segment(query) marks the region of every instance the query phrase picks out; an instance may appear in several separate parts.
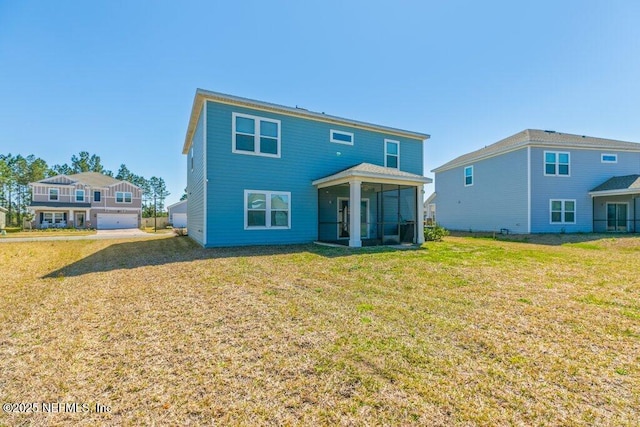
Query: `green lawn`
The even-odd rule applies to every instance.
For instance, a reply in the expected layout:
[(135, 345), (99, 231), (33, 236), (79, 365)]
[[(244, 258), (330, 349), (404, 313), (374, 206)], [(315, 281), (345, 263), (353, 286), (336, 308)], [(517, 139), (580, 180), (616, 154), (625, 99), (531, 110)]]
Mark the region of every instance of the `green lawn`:
[(329, 248), (310, 245), (266, 248), (200, 249), (187, 238), (170, 237), (149, 241), (97, 240), (0, 244), (0, 296), (0, 402), (72, 402), (110, 405), (110, 414), (0, 414), (0, 426), (25, 423), (71, 425), (105, 423), (119, 425), (182, 424), (375, 425), (637, 425), (640, 418), (640, 238), (585, 237), (542, 241), (546, 245), (455, 236), (414, 250)]

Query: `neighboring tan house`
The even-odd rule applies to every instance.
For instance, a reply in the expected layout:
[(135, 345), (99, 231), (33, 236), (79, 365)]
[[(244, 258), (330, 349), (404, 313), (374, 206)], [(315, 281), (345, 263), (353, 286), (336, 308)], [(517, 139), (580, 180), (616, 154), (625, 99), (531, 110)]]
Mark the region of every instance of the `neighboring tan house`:
[(423, 175), (423, 144), (429, 135), (244, 98), (198, 89), (194, 100), (183, 149), (186, 156), (189, 236), (205, 247), (218, 246), (303, 243), (321, 241), (357, 247), (372, 244), (423, 243), (423, 185), (432, 181)]
[(455, 230), (498, 231), (517, 233), (604, 232), (640, 232), (640, 144), (636, 143), (538, 130), (525, 130), (519, 133), (476, 151), (459, 157), (435, 169), (435, 182), (438, 223), (447, 228)]
[(141, 213), (141, 192), (140, 188), (126, 181), (121, 181), (100, 173), (92, 172), (86, 172), (72, 175), (59, 175), (28, 184), (32, 189), (32, 201), (29, 209), (34, 215), (34, 223), (36, 228), (59, 228), (63, 227), (109, 229), (139, 228)]
[(171, 205), (167, 207), (168, 212), (169, 222), (173, 227), (178, 228), (187, 228), (187, 200), (183, 200)]
[(428, 197), (424, 203), (425, 224), (430, 226), (436, 224), (436, 206), (435, 202), (436, 196), (435, 192)]
[(3, 208), (5, 207), (0, 207), (0, 230), (4, 230), (6, 226), (6, 215), (7, 209)]

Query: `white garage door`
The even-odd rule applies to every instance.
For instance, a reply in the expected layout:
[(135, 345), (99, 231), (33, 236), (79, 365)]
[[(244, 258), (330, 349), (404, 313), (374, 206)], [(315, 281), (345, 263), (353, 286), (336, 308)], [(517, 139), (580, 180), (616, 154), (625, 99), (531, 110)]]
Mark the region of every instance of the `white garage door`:
[(185, 213), (174, 213), (173, 216), (173, 227), (178, 228), (182, 228), (187, 227), (187, 214)]
[(137, 228), (138, 222), (137, 214), (97, 214), (97, 229), (124, 229)]

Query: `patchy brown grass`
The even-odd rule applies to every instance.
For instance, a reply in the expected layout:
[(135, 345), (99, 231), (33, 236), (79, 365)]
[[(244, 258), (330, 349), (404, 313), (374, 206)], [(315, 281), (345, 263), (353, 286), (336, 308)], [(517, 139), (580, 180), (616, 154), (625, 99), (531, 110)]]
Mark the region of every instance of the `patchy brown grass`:
[(111, 413), (0, 414), (0, 425), (32, 424), (81, 425), (219, 424), (262, 425), (637, 425), (640, 418), (640, 238), (606, 239), (546, 245), (452, 236), (418, 250), (324, 248), (312, 246), (203, 250), (184, 238), (137, 241), (96, 240), (19, 243), (0, 245), (0, 402), (72, 402), (110, 405)]

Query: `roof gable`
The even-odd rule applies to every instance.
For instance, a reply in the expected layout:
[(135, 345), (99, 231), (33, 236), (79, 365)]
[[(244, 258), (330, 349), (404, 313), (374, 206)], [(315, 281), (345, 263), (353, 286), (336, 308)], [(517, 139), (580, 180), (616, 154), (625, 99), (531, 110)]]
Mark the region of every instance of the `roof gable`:
[(631, 142), (563, 133), (553, 131), (549, 131), (530, 129), (526, 129), (516, 134), (480, 149), (460, 156), (432, 170), (432, 172), (439, 172), (468, 164), (472, 162), (495, 156), (529, 146), (540, 146), (561, 148), (594, 149), (625, 151), (640, 151), (640, 143)]

